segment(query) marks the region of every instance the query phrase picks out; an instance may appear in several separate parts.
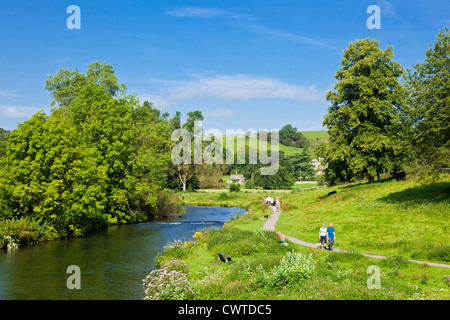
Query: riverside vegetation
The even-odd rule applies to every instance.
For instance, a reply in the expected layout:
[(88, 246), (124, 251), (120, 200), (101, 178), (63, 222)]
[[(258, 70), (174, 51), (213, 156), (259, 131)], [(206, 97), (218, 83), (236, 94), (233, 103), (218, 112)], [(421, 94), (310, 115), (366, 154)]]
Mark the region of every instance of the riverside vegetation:
[[(156, 265), (160, 268), (150, 274), (144, 282), (147, 299), (381, 299), (450, 299), (450, 269), (407, 261), (413, 258), (446, 263), (450, 262), (450, 251), (448, 230), (450, 177), (446, 174), (436, 183), (424, 186), (413, 180), (401, 181), (388, 181), (378, 184), (356, 183), (301, 193), (277, 191), (269, 193), (282, 199), (282, 213), (275, 228), (283, 233), (304, 240), (316, 243), (318, 231), (322, 223), (333, 222), (338, 238), (337, 248), (348, 249), (348, 252), (332, 252), (304, 247), (288, 241), (287, 247), (279, 242), (275, 232), (262, 231), (265, 214), (272, 214), (271, 209), (261, 203), (268, 191), (258, 192), (243, 191), (231, 193), (225, 200), (219, 193), (187, 193), (184, 204), (202, 205), (241, 206), (247, 210), (247, 214), (240, 214), (228, 221), (222, 229), (204, 230), (200, 236), (197, 232), (195, 241), (184, 242), (177, 241), (167, 245), (163, 254), (157, 257)], [(381, 273), (381, 289), (369, 289), (367, 283), (371, 274), (367, 272), (368, 266), (379, 266)], [(218, 261), (215, 253), (220, 251), (232, 256), (232, 261), (225, 263)], [(377, 259), (364, 256), (357, 252), (374, 253), (386, 255), (387, 259)], [(338, 193), (327, 197), (331, 189)], [(182, 287), (173, 285), (177, 281), (181, 281)]]

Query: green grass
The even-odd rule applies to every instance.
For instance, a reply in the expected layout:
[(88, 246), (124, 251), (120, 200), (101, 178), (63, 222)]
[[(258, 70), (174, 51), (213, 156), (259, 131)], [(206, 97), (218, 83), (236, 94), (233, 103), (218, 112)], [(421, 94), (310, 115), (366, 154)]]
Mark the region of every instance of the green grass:
[[(379, 184), (353, 184), (305, 192), (253, 192), (229, 194), (231, 198), (224, 200), (219, 199), (220, 193), (188, 193), (186, 203), (212, 205), (233, 205), (245, 207), (248, 213), (229, 220), (222, 229), (204, 230), (204, 235), (187, 250), (183, 250), (183, 260), (189, 267), (188, 277), (194, 292), (193, 299), (278, 299), (357, 300), (450, 299), (450, 269), (425, 265), (407, 261), (407, 258), (424, 257), (420, 260), (444, 262), (449, 242), (449, 194), (450, 182), (448, 177), (439, 182), (428, 186), (423, 186), (413, 181), (392, 181)], [(272, 212), (261, 202), (267, 193), (280, 197), (285, 208), (275, 228), (283, 233), (315, 243), (321, 222), (334, 224), (338, 239), (337, 247), (355, 250), (345, 253), (332, 252), (310, 248), (291, 243), (285, 246), (279, 242), (275, 232), (261, 232), (265, 220), (264, 215)], [(313, 273), (303, 278), (285, 278), (291, 274), (282, 261), (289, 252), (301, 253), (303, 257), (311, 257), (314, 267)], [(371, 275), (368, 268), (379, 267), (381, 289), (368, 289), (367, 282)], [(217, 250), (232, 255), (232, 261), (228, 263), (218, 262), (216, 255)], [(375, 259), (361, 255), (357, 251), (388, 255), (388, 259)], [(327, 196), (331, 190), (336, 190), (337, 194)]]
[[(318, 231), (322, 223), (333, 223), (336, 230), (337, 240), (337, 247), (363, 252), (385, 255), (395, 255), (400, 254), (413, 259), (440, 262), (450, 262), (450, 212), (449, 207), (450, 181), (444, 181), (428, 186), (422, 186), (412, 181), (392, 181), (379, 184), (359, 184), (330, 188), (304, 193), (298, 193), (286, 196), (282, 204), (288, 204), (294, 206), (296, 210), (289, 210), (282, 214), (277, 224), (277, 228), (284, 233), (297, 238), (314, 243), (318, 238)], [(336, 195), (326, 196), (332, 190), (338, 191)]]
[[(194, 294), (193, 299), (211, 300), (216, 299), (286, 299), (293, 300), (318, 299), (369, 300), (381, 299), (385, 300), (398, 299), (449, 299), (450, 284), (446, 278), (449, 269), (425, 266), (410, 262), (400, 256), (384, 260), (369, 258), (356, 253), (339, 253), (307, 248), (288, 242), (288, 246), (280, 244), (274, 232), (263, 232), (258, 229), (244, 231), (237, 227), (249, 217), (242, 216), (224, 229), (206, 230), (203, 237), (184, 255), (183, 260), (189, 267), (188, 275)], [(313, 273), (304, 277), (286, 278), (283, 274), (282, 260), (287, 256), (289, 252), (300, 253), (302, 257), (312, 259)], [(371, 273), (367, 272), (371, 266), (379, 267), (381, 287), (377, 289), (368, 289), (367, 282)], [(216, 255), (217, 250), (232, 255), (232, 261), (228, 263), (218, 261)]]

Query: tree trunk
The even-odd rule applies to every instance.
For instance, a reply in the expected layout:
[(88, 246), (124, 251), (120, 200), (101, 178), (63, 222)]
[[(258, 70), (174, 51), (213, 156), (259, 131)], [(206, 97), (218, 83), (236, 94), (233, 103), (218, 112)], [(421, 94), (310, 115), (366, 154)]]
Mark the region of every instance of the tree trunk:
[(183, 191), (186, 191), (186, 182), (184, 181), (183, 183), (182, 181)]

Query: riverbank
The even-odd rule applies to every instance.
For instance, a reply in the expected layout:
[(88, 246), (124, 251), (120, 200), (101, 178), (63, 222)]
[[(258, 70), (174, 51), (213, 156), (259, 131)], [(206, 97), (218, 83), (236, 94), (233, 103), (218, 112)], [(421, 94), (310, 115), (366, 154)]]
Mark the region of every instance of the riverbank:
[[(331, 252), (298, 245), (287, 240), (288, 246), (280, 244), (274, 231), (263, 231), (264, 216), (272, 211), (261, 203), (266, 194), (241, 193), (230, 195), (229, 199), (219, 199), (219, 195), (193, 193), (186, 196), (185, 202), (207, 205), (244, 205), (249, 213), (228, 221), (222, 230), (205, 230), (202, 237), (184, 251), (179, 258), (183, 264), (191, 299), (384, 299), (450, 299), (450, 274), (448, 269), (410, 262), (407, 259), (410, 252), (398, 246), (396, 251), (391, 248), (378, 248), (390, 257), (386, 259), (376, 259), (353, 252)], [(442, 196), (448, 191), (448, 181), (440, 182), (433, 186), (421, 187), (409, 181), (399, 183), (392, 181), (384, 184), (366, 185), (353, 184), (324, 190), (317, 190), (299, 194), (266, 192), (281, 198), (283, 212), (275, 228), (292, 236), (296, 233), (311, 237), (305, 240), (317, 241), (317, 234), (322, 221), (328, 223), (330, 218), (329, 211), (335, 209), (337, 213), (332, 217), (339, 239), (337, 248), (351, 249), (351, 238), (365, 239), (348, 226), (366, 215), (377, 201), (397, 199), (406, 201), (408, 206), (404, 208), (388, 201), (385, 206), (394, 205), (397, 215), (403, 214), (403, 219), (389, 219), (384, 215), (380, 215), (378, 238), (396, 242), (386, 227), (390, 225), (395, 229), (399, 222), (414, 230), (427, 229), (430, 225), (439, 226), (438, 222), (448, 210), (448, 197)], [(422, 215), (415, 217), (422, 209), (419, 202), (411, 203), (411, 196), (419, 191), (423, 195), (433, 191), (435, 200)], [(232, 256), (231, 262), (224, 263), (216, 259), (219, 251)], [(340, 214), (346, 206), (359, 206), (352, 211), (353, 218)], [(170, 270), (170, 257), (163, 257), (159, 265)], [(437, 245), (421, 252), (436, 252)], [(380, 212), (395, 214), (387, 206)], [(340, 199), (340, 205), (331, 199), (337, 195)], [(437, 256), (445, 258), (446, 248), (444, 241), (443, 254)], [(360, 195), (366, 196), (366, 204), (361, 202)], [(425, 239), (416, 239), (416, 243), (425, 244)], [(420, 219), (433, 214), (436, 219)], [(329, 191), (337, 191), (337, 194), (328, 196)], [(273, 251), (266, 251), (266, 247), (273, 246)], [(375, 217), (369, 216), (367, 221), (371, 222)], [(405, 236), (404, 241), (414, 240)], [(330, 202), (335, 203), (326, 210)], [(409, 209), (410, 216), (404, 216)], [(298, 270), (304, 270), (298, 277)], [(372, 276), (377, 272), (378, 278)]]

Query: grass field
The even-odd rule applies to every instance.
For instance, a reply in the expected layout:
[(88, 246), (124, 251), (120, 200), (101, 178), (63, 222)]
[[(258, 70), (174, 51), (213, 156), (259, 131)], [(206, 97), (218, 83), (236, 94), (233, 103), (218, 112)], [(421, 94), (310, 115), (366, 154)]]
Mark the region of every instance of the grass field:
[[(292, 192), (288, 190), (244, 190), (238, 193), (229, 193), (225, 190), (211, 190), (187, 194), (185, 204), (206, 205), (236, 206), (261, 210), (260, 205), (267, 194), (282, 199), (283, 212), (276, 226), (279, 231), (290, 236), (313, 243), (318, 240), (318, 231), (322, 223), (333, 223), (337, 236), (337, 248), (384, 255), (402, 255), (408, 258), (436, 262), (450, 262), (450, 207), (449, 203), (450, 183), (448, 179), (425, 187), (413, 181), (390, 181), (371, 184), (361, 183), (303, 192)], [(225, 193), (229, 198), (219, 199), (221, 193)], [(329, 191), (337, 191), (337, 193), (327, 197)]]
[[(302, 131), (301, 133), (305, 136), (309, 144), (311, 149), (315, 148), (318, 144), (323, 143), (328, 141), (328, 131)], [(291, 156), (298, 153), (302, 153), (302, 148), (288, 146), (282, 145), (284, 144), (279, 144), (279, 150), (283, 152), (287, 156)], [(236, 136), (234, 139), (234, 147), (236, 154), (242, 149), (238, 148), (238, 143), (240, 146), (243, 142), (243, 136)], [(269, 139), (267, 142), (267, 149), (271, 151), (271, 145), (270, 147), (271, 142)], [(226, 139), (224, 137), (223, 143), (226, 148)], [(247, 139), (246, 145), (247, 147), (249, 143)], [(251, 147), (250, 150), (254, 150)]]
[[(312, 192), (299, 193), (285, 197), (283, 203), (292, 207), (282, 214), (277, 224), (277, 229), (284, 233), (297, 238), (314, 243), (318, 238), (318, 231), (322, 223), (333, 223), (336, 230), (338, 247), (357, 251), (387, 255), (396, 255), (400, 254), (408, 258), (420, 260), (443, 262), (450, 262), (450, 208), (449, 204), (450, 182), (444, 181), (428, 186), (422, 186), (412, 181), (406, 181), (398, 182), (394, 180), (380, 184), (360, 184), (329, 188)], [(334, 189), (337, 193), (330, 196), (326, 195)]]
[[(184, 204), (204, 205), (239, 206), (247, 209), (247, 215), (239, 214), (227, 222), (223, 229), (203, 230), (201, 237), (192, 243), (167, 246), (163, 256), (159, 256), (158, 265), (166, 269), (158, 275), (168, 275), (167, 270), (182, 270), (189, 281), (185, 282), (185, 288), (173, 292), (165, 291), (167, 299), (290, 299), (344, 300), (386, 299), (391, 300), (450, 299), (450, 269), (409, 262), (407, 258), (448, 263), (449, 251), (449, 196), (450, 180), (448, 176), (439, 182), (424, 186), (412, 181), (390, 181), (379, 184), (351, 184), (337, 187), (304, 192), (290, 192), (274, 191), (228, 193), (226, 199), (221, 192), (202, 192), (188, 193)], [(281, 197), (284, 208), (275, 229), (294, 237), (311, 242), (317, 241), (318, 230), (322, 223), (334, 223), (337, 236), (337, 248), (355, 250), (344, 253), (313, 249), (288, 242), (287, 246), (280, 244), (275, 232), (262, 231), (265, 214), (271, 214), (271, 209), (261, 203), (266, 194)], [(378, 269), (380, 282), (376, 289), (368, 288), (372, 268)], [(218, 262), (216, 254), (220, 250), (232, 256), (232, 261), (228, 263)], [(357, 251), (387, 255), (388, 259), (376, 259), (362, 256)], [(336, 194), (327, 196), (332, 189)], [(187, 294), (179, 296), (180, 290)], [(149, 291), (149, 297), (156, 293)]]

